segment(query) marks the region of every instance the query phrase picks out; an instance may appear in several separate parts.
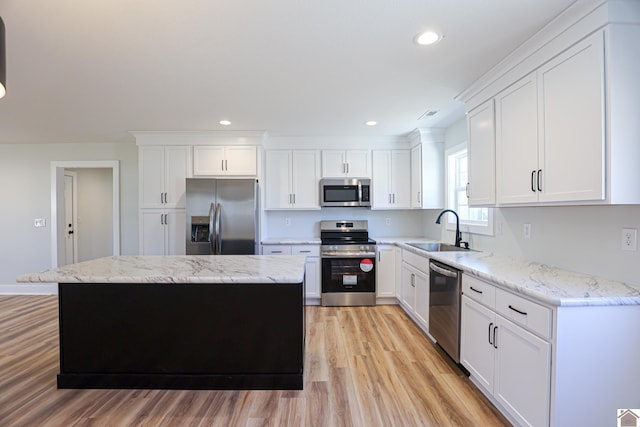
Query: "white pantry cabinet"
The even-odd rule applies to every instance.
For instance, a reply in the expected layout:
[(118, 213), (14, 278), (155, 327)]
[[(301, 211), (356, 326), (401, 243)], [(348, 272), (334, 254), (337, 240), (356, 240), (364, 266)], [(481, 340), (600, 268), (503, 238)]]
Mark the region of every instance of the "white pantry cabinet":
[(492, 285), (464, 274), (463, 279), (463, 290), (461, 309), (461, 364), (469, 370), (474, 380), (490, 395), (521, 425), (543, 426), (549, 423), (551, 387), (551, 344), (548, 340), (551, 333), (551, 310), (535, 303), (499, 289), (495, 289)]
[(140, 208), (185, 208), (186, 179), (189, 175), (190, 164), (190, 146), (140, 146), (139, 151), (139, 194)]
[(322, 178), (341, 177), (371, 177), (370, 154), (370, 150), (322, 150)]
[(492, 206), (496, 203), (495, 184), (495, 131), (494, 102), (492, 98), (467, 113), (468, 141), (468, 175), (467, 194), (469, 206)]
[(379, 298), (392, 297), (396, 297), (396, 249), (395, 245), (376, 245), (377, 258), (376, 267), (376, 296)]
[(140, 219), (139, 250), (140, 255), (184, 255), (186, 251), (186, 215), (184, 209), (141, 209), (139, 219)]
[(249, 176), (253, 177), (257, 175), (257, 146), (203, 146), (197, 145), (193, 147), (193, 176)]
[(266, 150), (265, 178), (266, 182), (265, 189), (266, 200), (265, 209), (320, 209), (319, 196), (320, 162), (320, 155), (318, 150)]
[(320, 245), (292, 245), (270, 244), (262, 244), (262, 255), (304, 255), (307, 257), (305, 265), (305, 297), (308, 302), (319, 303), (321, 295), (321, 270)]
[(411, 207), (411, 159), (409, 150), (373, 150), (372, 155), (373, 170), (372, 181), (372, 209), (407, 209)]
[(421, 143), (411, 148), (411, 164), (410, 168), (411, 172), (411, 208), (418, 209), (442, 209), (444, 205), (443, 149), (443, 143), (433, 142), (431, 143)]

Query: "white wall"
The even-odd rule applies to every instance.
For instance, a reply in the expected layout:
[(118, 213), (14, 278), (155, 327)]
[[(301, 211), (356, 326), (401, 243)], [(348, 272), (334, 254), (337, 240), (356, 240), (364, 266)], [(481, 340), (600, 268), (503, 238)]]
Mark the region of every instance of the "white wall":
[[(137, 209), (138, 201), (137, 148), (134, 142), (124, 143), (50, 144), (0, 144), (0, 249), (0, 285), (14, 285), (17, 275), (51, 268), (51, 194), (50, 171), (52, 161), (71, 161), (116, 160), (120, 161), (120, 175), (121, 254), (136, 254), (138, 250), (138, 238)], [(42, 228), (34, 228), (34, 218), (45, 218), (48, 226)]]
[[(495, 225), (495, 236), (470, 236), (468, 240), (473, 248), (516, 257), (615, 280), (636, 284), (640, 284), (640, 252), (621, 251), (621, 230), (626, 227), (640, 229), (640, 205), (621, 205), (615, 206), (526, 207), (494, 209)], [(448, 128), (445, 139), (447, 148), (466, 141), (466, 124), (464, 118)], [(532, 224), (531, 240), (524, 240), (523, 229), (525, 223)], [(441, 239), (448, 242), (454, 242), (454, 233), (443, 229)], [(467, 240), (468, 235), (464, 234), (462, 239)]]

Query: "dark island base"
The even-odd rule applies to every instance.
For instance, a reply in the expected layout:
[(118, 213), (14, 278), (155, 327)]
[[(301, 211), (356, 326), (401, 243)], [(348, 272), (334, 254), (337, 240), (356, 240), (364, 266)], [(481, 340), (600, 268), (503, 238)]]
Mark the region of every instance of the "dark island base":
[(195, 389), (303, 389), (304, 323), (304, 284), (100, 284), (88, 283), (78, 284), (60, 283), (59, 288), (60, 372), (57, 378), (58, 388)]

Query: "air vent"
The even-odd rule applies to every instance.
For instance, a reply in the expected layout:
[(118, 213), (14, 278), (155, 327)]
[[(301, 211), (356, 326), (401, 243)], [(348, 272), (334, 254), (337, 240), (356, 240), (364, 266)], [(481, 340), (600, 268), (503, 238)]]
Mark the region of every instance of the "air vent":
[(422, 120), (433, 116), (439, 112), (436, 110), (427, 110), (426, 112), (421, 115), (418, 119), (418, 120)]

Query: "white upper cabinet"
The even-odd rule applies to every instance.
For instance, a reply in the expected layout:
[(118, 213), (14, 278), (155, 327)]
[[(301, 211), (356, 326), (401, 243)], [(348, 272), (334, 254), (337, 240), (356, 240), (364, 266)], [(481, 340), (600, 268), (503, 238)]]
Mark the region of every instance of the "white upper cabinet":
[(141, 208), (185, 208), (186, 179), (188, 175), (190, 163), (190, 146), (145, 146), (139, 148), (139, 191)]
[(322, 177), (371, 177), (370, 156), (370, 150), (322, 150)]
[(443, 143), (432, 142), (430, 143), (421, 143), (415, 146), (411, 150), (411, 208), (418, 209), (440, 209), (444, 207), (444, 197), (443, 156)]
[(257, 176), (257, 146), (193, 146), (193, 154), (194, 176)]
[(320, 161), (319, 150), (267, 150), (266, 155), (265, 177), (266, 181), (265, 189), (266, 197), (265, 209), (320, 209), (319, 198)]
[(565, 201), (598, 201), (604, 199), (605, 170), (604, 166), (605, 154), (605, 140), (604, 125), (605, 121), (604, 40), (604, 33), (599, 31), (538, 69), (539, 111), (540, 124), (539, 173), (543, 176), (537, 177), (541, 184), (538, 190), (540, 194), (540, 201), (548, 202)]
[(491, 99), (467, 113), (468, 143), (468, 157), (469, 161), (468, 170), (469, 182), (467, 188), (467, 194), (470, 206), (487, 206), (494, 205), (496, 201), (495, 192), (495, 134), (494, 111), (494, 101)]
[(373, 161), (373, 175), (372, 182), (373, 190), (372, 209), (406, 209), (411, 207), (411, 176), (410, 172), (411, 162), (409, 150), (374, 150), (372, 155)]

